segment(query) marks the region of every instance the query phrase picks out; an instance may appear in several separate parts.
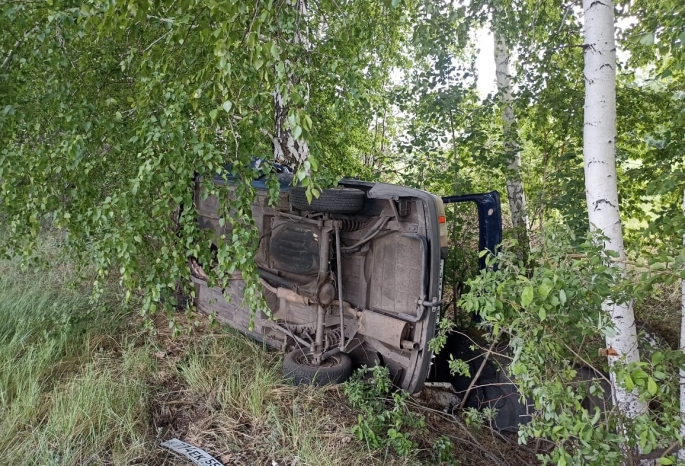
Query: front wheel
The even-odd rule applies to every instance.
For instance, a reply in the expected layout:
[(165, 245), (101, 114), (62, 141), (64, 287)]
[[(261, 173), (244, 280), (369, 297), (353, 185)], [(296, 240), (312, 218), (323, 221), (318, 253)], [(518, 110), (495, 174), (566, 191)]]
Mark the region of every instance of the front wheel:
[(312, 360), (311, 356), (302, 350), (296, 349), (286, 355), (283, 366), (283, 375), (285, 379), (292, 380), (294, 385), (308, 384), (317, 385), (338, 384), (347, 380), (352, 375), (352, 362), (349, 356), (343, 353), (339, 353), (328, 358), (319, 365), (315, 365)]

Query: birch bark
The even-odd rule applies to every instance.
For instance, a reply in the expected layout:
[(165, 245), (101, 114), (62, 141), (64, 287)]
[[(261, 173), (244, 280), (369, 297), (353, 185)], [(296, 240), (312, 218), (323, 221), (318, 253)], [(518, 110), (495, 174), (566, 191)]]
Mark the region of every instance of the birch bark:
[(511, 68), (509, 64), (511, 57), (504, 41), (493, 26), (493, 35), (495, 39), (495, 73), (497, 77), (497, 89), (502, 105), (502, 131), (504, 138), (504, 146), (509, 162), (507, 173), (507, 197), (511, 214), (511, 220), (525, 255), (529, 247), (528, 232), (529, 227), (528, 214), (526, 206), (526, 196), (521, 178), (521, 154), (518, 149), (513, 128), (515, 120), (514, 111), (511, 105), (512, 100), (511, 89)]
[[(680, 377), (680, 437), (685, 439), (685, 369), (680, 369), (679, 373)], [(685, 352), (685, 278), (680, 281), (680, 284), (682, 302), (680, 314), (680, 351)], [(678, 460), (685, 462), (685, 448), (681, 448), (678, 452)], [(685, 214), (685, 191), (683, 191), (683, 214)], [(685, 246), (685, 233), (683, 236), (683, 246)], [(685, 263), (683, 266), (683, 270), (685, 270)]]
[(504, 140), (504, 146), (509, 159), (506, 183), (508, 199), (514, 228), (526, 234), (520, 239), (527, 243), (527, 233), (529, 228), (529, 222), (527, 213), (525, 193), (520, 171), (521, 167), (521, 156), (513, 132), (513, 127), (515, 120), (514, 110), (511, 104), (512, 100), (510, 57), (509, 50), (499, 34), (494, 29), (496, 76), (497, 90), (503, 105), (502, 116), (502, 125)]
[[(586, 195), (590, 227), (603, 233), (607, 237), (604, 248), (618, 253), (620, 259), (625, 259), (625, 253), (619, 211), (615, 157), (616, 119), (616, 83), (615, 79), (616, 55), (614, 35), (614, 23), (613, 0), (583, 0), (584, 22), (584, 65), (585, 87), (584, 128), (583, 142)], [(618, 304), (607, 301), (602, 306), (611, 315), (617, 334), (606, 338), (606, 344), (617, 352), (618, 356), (609, 356), (609, 364), (613, 365), (622, 358), (628, 363), (640, 361), (632, 303)], [(639, 400), (636, 392), (617, 385), (612, 371), (612, 395), (621, 413), (630, 418), (647, 412), (647, 404)], [(620, 261), (614, 265), (624, 270), (625, 265)]]
[[(299, 165), (309, 158), (309, 149), (306, 141), (300, 138), (295, 138), (287, 122), (288, 112), (288, 108), (280, 92), (276, 89), (273, 94), (274, 100), (274, 114), (275, 126), (273, 140), (274, 160), (288, 164), (295, 164)], [(293, 39), (293, 44), (301, 44), (307, 49), (309, 45), (307, 27), (306, 23), (307, 17), (307, 5), (306, 0), (294, 0), (291, 5), (295, 8), (299, 17)], [(286, 59), (286, 71), (290, 76), (290, 81), (288, 85), (291, 89), (294, 85), (299, 84), (300, 78), (288, 70), (288, 63)], [(308, 96), (306, 94), (303, 99), (308, 100)], [(307, 172), (309, 171), (304, 167), (300, 167)], [(302, 30), (298, 29), (302, 24)]]

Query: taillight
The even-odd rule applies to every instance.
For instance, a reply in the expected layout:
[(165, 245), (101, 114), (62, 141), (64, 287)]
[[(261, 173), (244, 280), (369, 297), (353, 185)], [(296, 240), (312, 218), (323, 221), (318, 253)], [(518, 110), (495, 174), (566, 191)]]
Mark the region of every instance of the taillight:
[(440, 248), (448, 248), (448, 232), (446, 219), (445, 208), (441, 198), (437, 196), (434, 196), (436, 204), (438, 225), (439, 226), (440, 242)]

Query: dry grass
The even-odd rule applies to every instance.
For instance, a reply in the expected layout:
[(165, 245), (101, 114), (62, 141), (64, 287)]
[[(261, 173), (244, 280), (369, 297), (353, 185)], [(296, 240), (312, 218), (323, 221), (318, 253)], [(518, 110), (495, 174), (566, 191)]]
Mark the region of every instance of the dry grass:
[(682, 305), (681, 287), (679, 282), (669, 286), (661, 285), (656, 285), (651, 295), (642, 302), (637, 304), (635, 310), (636, 319), (647, 323), (669, 344), (671, 348), (677, 349), (679, 345)]
[[(416, 457), (402, 458), (389, 451), (371, 450), (350, 435), (350, 430), (357, 420), (357, 414), (349, 407), (340, 387), (315, 388), (306, 386), (296, 387), (285, 384), (281, 378), (281, 354), (265, 350), (261, 345), (230, 330), (221, 331), (210, 328), (205, 317), (198, 316), (199, 325), (192, 334), (173, 339), (162, 317), (155, 319), (155, 327), (159, 331), (152, 339), (158, 366), (151, 383), (151, 388), (155, 393), (151, 404), (153, 429), (164, 439), (176, 437), (211, 452), (226, 465), (292, 465), (393, 465), (436, 464), (433, 459), (432, 444), (441, 435), (452, 437), (455, 447), (455, 464), (484, 465), (492, 464), (483, 449), (511, 464), (532, 464), (534, 458), (485, 429), (467, 434), (450, 416), (416, 405), (412, 408), (426, 417), (429, 433), (423, 440)], [(187, 464), (168, 453), (157, 464)]]
[(229, 329), (211, 326), (206, 316), (195, 316), (192, 321), (178, 313), (174, 319), (194, 331), (174, 339), (165, 316), (156, 316), (148, 326), (135, 311), (121, 304), (114, 288), (97, 307), (90, 302), (87, 287), (80, 286), (71, 263), (60, 254), (59, 238), (47, 237), (40, 253), (54, 267), (22, 273), (15, 261), (0, 261), (0, 396), (0, 465), (110, 465), (115, 464), (186, 465), (190, 462), (159, 446), (160, 442), (175, 437), (203, 448), (226, 465), (311, 466), (330, 465), (394, 465), (435, 464), (432, 444), (441, 434), (453, 438), (455, 464), (492, 464), (490, 454), (511, 465), (530, 464), (531, 458), (519, 462), (521, 451), (486, 430), (472, 434), (441, 413), (418, 406), (413, 407), (425, 416), (429, 431), (413, 457), (403, 459), (389, 450), (373, 450), (349, 434), (357, 419), (358, 413), (351, 409), (339, 386), (321, 389), (289, 386), (281, 377), (281, 355)]

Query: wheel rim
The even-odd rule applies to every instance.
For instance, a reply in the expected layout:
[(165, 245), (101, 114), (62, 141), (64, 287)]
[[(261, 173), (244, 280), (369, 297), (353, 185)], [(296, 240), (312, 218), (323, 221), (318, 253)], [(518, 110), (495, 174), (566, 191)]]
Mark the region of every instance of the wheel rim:
[(337, 366), (341, 364), (341, 358), (336, 355), (330, 356), (324, 361), (319, 364), (315, 364), (313, 360), (313, 356), (303, 352), (299, 352), (296, 354), (294, 359), (296, 363), (304, 366), (316, 368), (322, 368), (333, 367)]

